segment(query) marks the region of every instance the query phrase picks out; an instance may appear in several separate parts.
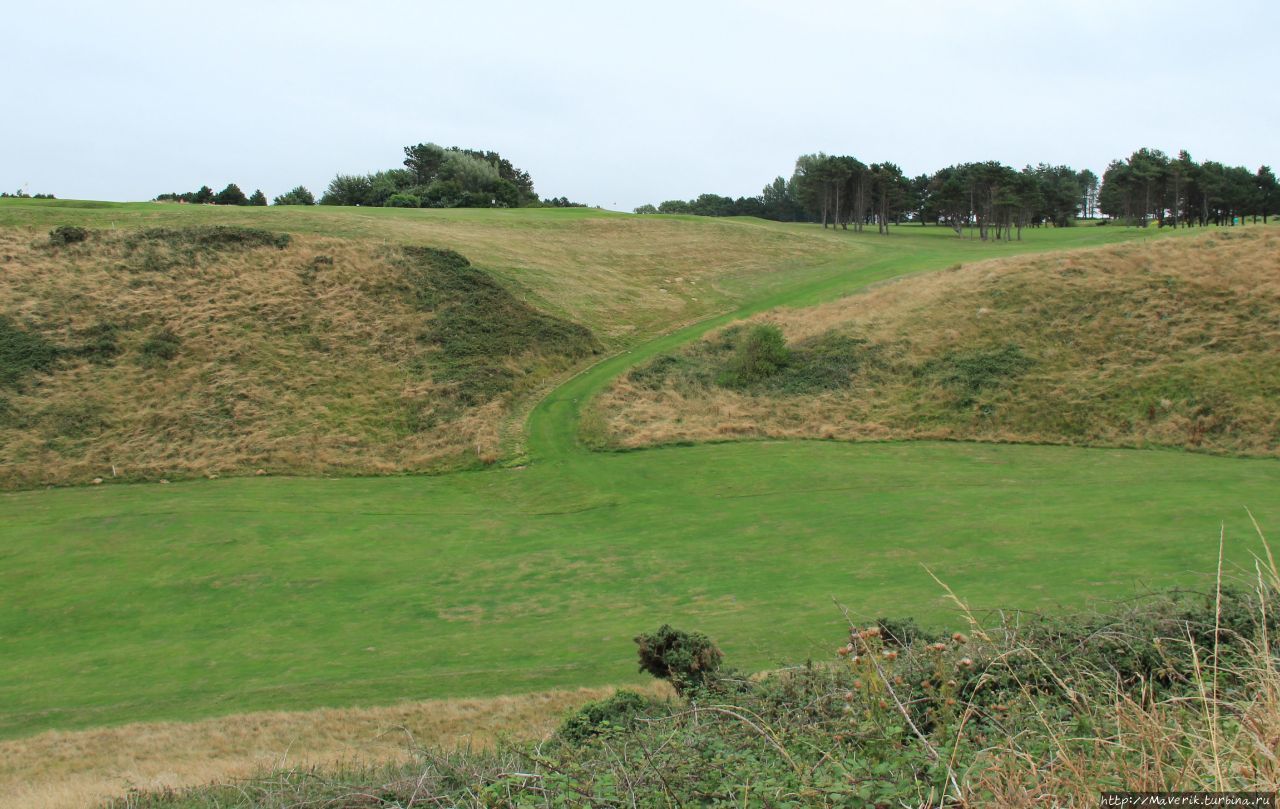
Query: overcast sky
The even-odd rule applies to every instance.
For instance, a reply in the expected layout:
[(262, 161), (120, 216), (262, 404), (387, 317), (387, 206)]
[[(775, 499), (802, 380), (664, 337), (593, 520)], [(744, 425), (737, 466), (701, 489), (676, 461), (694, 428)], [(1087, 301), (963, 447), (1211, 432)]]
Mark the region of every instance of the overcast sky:
[(450, 2), (124, 2), (7, 3), (3, 13), (4, 75), (0, 85), (0, 189), (53, 193), (62, 198), (133, 200), (231, 182), (275, 196), (301, 183), (319, 194), (335, 173), (361, 173), (400, 165), (403, 145), (425, 141), (496, 150), (533, 175), (538, 193), (621, 209), (710, 191), (734, 196), (754, 194), (807, 151), (848, 153), (868, 162), (891, 159), (912, 175), (966, 160), (997, 159), (1015, 166), (1044, 161), (1094, 169), (1143, 145), (1251, 167), (1280, 163), (1280, 2), (1010, 2), (1005, 4), (797, 2)]

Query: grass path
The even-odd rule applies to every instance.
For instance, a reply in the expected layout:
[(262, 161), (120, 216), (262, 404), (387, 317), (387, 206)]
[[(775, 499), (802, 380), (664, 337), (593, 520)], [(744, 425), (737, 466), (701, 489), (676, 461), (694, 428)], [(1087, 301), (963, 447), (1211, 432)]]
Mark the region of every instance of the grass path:
[[(999, 248), (924, 234), (889, 238), (858, 237), (846, 258), (809, 268), (729, 315), (702, 321), (601, 362), (551, 393), (530, 414), (528, 466), (428, 478), (246, 479), (4, 493), (0, 506), (0, 737), (142, 720), (191, 719), (243, 711), (388, 704), (409, 699), (488, 695), (636, 680), (631, 635), (665, 621), (706, 631), (721, 641), (732, 664), (748, 668), (827, 654), (842, 633), (833, 597), (864, 617), (893, 614), (950, 622), (955, 616), (922, 566), (929, 566), (977, 607), (1045, 608), (1134, 593), (1136, 587), (1194, 582), (1213, 569), (1219, 527), (1225, 525), (1232, 565), (1247, 567), (1253, 539), (1244, 504), (1267, 525), (1280, 518), (1280, 463), (1176, 453), (998, 445), (763, 442), (668, 448), (620, 454), (587, 452), (575, 440), (581, 405), (619, 371), (728, 320), (775, 306), (814, 303), (883, 279), (987, 256)], [(1021, 249), (1049, 249), (1116, 239), (1118, 234), (1081, 232), (1034, 234)]]

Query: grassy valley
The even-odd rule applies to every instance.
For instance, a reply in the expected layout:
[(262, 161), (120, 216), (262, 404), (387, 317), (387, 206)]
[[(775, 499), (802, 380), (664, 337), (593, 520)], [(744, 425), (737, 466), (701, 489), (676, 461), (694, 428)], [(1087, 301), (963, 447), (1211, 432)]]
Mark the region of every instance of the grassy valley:
[[(931, 368), (932, 411), (958, 420), (1050, 366), (1039, 342), (1022, 344), (999, 385), (978, 385), (970, 406), (956, 401), (965, 363), (927, 365), (969, 339), (1002, 349), (1032, 303), (1047, 322), (1054, 300), (1034, 279), (1070, 283), (1100, 323), (1120, 319), (1108, 305), (1135, 290), (1200, 302), (1195, 272), (1140, 270), (1153, 254), (1245, 255), (1261, 244), (1263, 269), (1242, 260), (1225, 285), (1257, 306), (1226, 303), (1220, 324), (1267, 323), (1266, 229), (1210, 240), (1124, 227), (1040, 229), (1011, 244), (958, 239), (948, 229), (899, 227), (888, 237), (772, 223), (603, 215), (580, 211), (228, 211), (177, 206), (80, 207), (64, 219), (91, 232), (82, 243), (51, 245), (54, 207), (0, 207), (24, 226), (5, 231), (6, 465), (10, 487), (110, 476), (103, 447), (152, 459), (121, 474), (173, 483), (68, 487), (0, 493), (3, 605), (0, 611), (0, 735), (12, 741), (117, 726), (119, 746), (146, 745), (153, 722), (195, 721), (249, 712), (356, 708), (636, 683), (630, 637), (665, 620), (711, 632), (734, 664), (753, 671), (826, 654), (843, 621), (833, 596), (859, 621), (902, 613), (936, 626), (955, 623), (954, 606), (925, 566), (976, 607), (1052, 611), (1210, 579), (1222, 527), (1228, 568), (1243, 570), (1260, 551), (1244, 503), (1270, 525), (1280, 473), (1273, 459), (1008, 443), (752, 441), (619, 453), (591, 451), (581, 438), (601, 434), (595, 396), (665, 366), (667, 375), (645, 395), (669, 396), (689, 368), (714, 368), (737, 351), (721, 345), (739, 320), (780, 322), (794, 356), (861, 360), (871, 354)], [(875, 301), (889, 349), (871, 353), (869, 331), (848, 327), (860, 301)], [(769, 387), (732, 393), (782, 407), (860, 388), (814, 393)], [(559, 297), (537, 267), (557, 242), (564, 278), (591, 289)], [(373, 477), (369, 474), (508, 459), (478, 474)], [(98, 403), (106, 415), (76, 438), (52, 415)], [(924, 306), (956, 306), (947, 330), (895, 297)], [(320, 761), (333, 747), (302, 742), (296, 755)], [(699, 254), (680, 256), (676, 233), (699, 239)], [(1140, 311), (1138, 334), (1167, 322)], [(1213, 446), (1222, 454), (1266, 454), (1242, 445)], [(946, 283), (984, 278), (966, 297)], [(1134, 277), (1114, 270), (1120, 258), (1135, 264)], [(991, 306), (1002, 293), (1019, 305)]]

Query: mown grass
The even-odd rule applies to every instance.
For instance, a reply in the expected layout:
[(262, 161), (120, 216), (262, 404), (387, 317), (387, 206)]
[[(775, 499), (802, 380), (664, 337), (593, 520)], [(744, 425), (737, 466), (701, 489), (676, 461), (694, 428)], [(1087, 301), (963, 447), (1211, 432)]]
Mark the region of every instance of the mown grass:
[(735, 671), (700, 672), (700, 682), (663, 701), (628, 692), (582, 708), (541, 744), (511, 744), (479, 754), (426, 745), (410, 763), (323, 769), (276, 768), (233, 783), (132, 794), (109, 805), (117, 809), (227, 807), (274, 809), (323, 803), (328, 806), (605, 807), (733, 806), (826, 807), (1097, 806), (1099, 792), (1246, 791), (1275, 793), (1280, 771), (1273, 749), (1280, 726), (1280, 678), (1274, 657), (1276, 568), (1265, 562), (1253, 578), (1218, 580), (1199, 593), (1154, 593), (1100, 613), (1048, 615), (966, 613), (956, 632), (893, 618), (853, 622), (832, 634), (843, 644), (836, 653), (751, 678)]

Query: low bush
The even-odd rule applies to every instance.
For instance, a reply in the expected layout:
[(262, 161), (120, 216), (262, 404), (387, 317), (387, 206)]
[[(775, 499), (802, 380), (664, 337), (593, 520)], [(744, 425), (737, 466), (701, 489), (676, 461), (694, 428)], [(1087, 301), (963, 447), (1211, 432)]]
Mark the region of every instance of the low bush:
[(776, 376), (789, 364), (791, 357), (781, 330), (774, 325), (757, 325), (739, 340), (733, 355), (727, 366), (721, 373), (717, 381), (725, 387), (744, 388), (762, 384)]
[(715, 675), (721, 664), (723, 657), (722, 653), (706, 635), (696, 632), (685, 632), (664, 624), (655, 632), (638, 635), (635, 639), (637, 645), (640, 670), (646, 672), (659, 679), (669, 680), (679, 693), (705, 685)]
[(567, 718), (556, 732), (557, 738), (569, 743), (581, 743), (594, 736), (613, 731), (628, 730), (635, 728), (638, 719), (648, 713), (655, 712), (661, 708), (661, 704), (633, 691), (620, 690), (608, 698), (588, 703)]
[(49, 238), (50, 244), (54, 246), (64, 246), (85, 241), (89, 235), (89, 231), (82, 227), (67, 225), (63, 225), (54, 228), (50, 231)]

